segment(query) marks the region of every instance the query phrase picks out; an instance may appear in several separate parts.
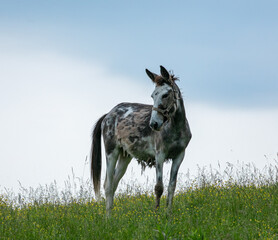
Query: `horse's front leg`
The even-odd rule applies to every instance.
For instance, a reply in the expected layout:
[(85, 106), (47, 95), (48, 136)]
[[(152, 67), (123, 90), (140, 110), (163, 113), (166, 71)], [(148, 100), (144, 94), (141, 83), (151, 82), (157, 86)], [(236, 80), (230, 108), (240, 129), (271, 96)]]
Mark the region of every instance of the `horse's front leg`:
[(156, 201), (156, 208), (159, 208), (161, 196), (163, 192), (164, 187), (163, 186), (163, 170), (164, 156), (162, 155), (158, 155), (156, 158), (156, 183), (155, 187)]
[(183, 150), (177, 157), (173, 159), (170, 176), (170, 179), (168, 188), (167, 205), (169, 211), (171, 211), (172, 204), (173, 200), (174, 193), (176, 186), (177, 176), (179, 168), (183, 160), (185, 152)]

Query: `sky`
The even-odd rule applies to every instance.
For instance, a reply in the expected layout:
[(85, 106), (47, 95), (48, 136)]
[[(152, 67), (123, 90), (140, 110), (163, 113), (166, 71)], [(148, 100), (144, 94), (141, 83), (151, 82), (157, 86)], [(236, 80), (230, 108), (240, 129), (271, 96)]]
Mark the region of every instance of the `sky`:
[[(178, 84), (183, 94), (188, 118), (193, 136), (180, 171), (184, 173), (189, 170), (194, 174), (198, 166), (215, 166), (220, 162), (223, 166), (228, 162), (234, 163), (241, 161), (255, 164), (259, 169), (277, 159), (278, 147), (278, 30), (277, 1), (99, 1), (30, 1), (0, 0), (0, 165), (0, 188), (18, 188), (18, 180), (25, 186), (34, 186), (47, 184), (54, 180), (63, 183), (73, 168), (77, 176), (89, 178), (89, 165), (85, 159), (89, 155), (91, 130), (97, 119), (120, 102), (137, 102), (151, 104), (152, 100), (150, 96), (155, 87), (145, 73), (145, 68), (157, 73), (161, 64), (180, 78)], [(155, 170), (147, 170), (142, 177), (140, 167), (135, 161), (129, 168), (125, 177), (126, 181), (135, 174), (144, 185), (145, 178), (154, 178)], [(165, 174), (170, 169), (167, 164)]]

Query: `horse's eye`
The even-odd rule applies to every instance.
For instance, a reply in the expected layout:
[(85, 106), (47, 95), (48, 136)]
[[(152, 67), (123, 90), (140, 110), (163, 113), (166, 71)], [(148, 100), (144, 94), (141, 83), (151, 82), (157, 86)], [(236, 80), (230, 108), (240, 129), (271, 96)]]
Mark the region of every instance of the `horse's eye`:
[(168, 92), (167, 94), (165, 94), (161, 97), (163, 98), (167, 98), (169, 96)]

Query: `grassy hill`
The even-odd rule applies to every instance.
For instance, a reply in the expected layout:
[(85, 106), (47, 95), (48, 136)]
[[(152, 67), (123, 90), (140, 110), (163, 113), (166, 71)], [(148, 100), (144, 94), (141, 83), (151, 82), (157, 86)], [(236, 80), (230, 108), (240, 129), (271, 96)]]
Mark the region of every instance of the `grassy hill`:
[(172, 213), (167, 213), (165, 206), (167, 199), (163, 196), (160, 209), (156, 211), (154, 207), (155, 199), (150, 191), (139, 190), (133, 189), (134, 193), (122, 192), (116, 196), (112, 217), (108, 220), (105, 216), (105, 201), (96, 202), (86, 195), (90, 189), (82, 189), (84, 198), (78, 193), (74, 196), (66, 192), (54, 197), (50, 193), (56, 192), (55, 188), (41, 189), (36, 196), (40, 196), (33, 199), (28, 189), (29, 198), (21, 195), (13, 200), (6, 194), (0, 195), (0, 239), (139, 239), (278, 239), (278, 188), (276, 167), (267, 169), (267, 176), (257, 172), (246, 171), (246, 168), (241, 170), (236, 179), (229, 176), (220, 175), (202, 172), (186, 186), (176, 193)]

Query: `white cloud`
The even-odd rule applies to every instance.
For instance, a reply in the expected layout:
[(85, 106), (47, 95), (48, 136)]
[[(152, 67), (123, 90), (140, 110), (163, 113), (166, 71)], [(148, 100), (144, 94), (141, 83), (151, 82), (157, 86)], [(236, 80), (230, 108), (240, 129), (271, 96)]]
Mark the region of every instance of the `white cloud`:
[(266, 155), (269, 159), (275, 158), (278, 151), (278, 137), (276, 133), (278, 132), (278, 110), (261, 110), (233, 109), (218, 109), (203, 105), (192, 105), (189, 109), (189, 117), (191, 121), (193, 136), (191, 148), (189, 148), (189, 162), (191, 157), (201, 165), (207, 165), (212, 163), (216, 164), (218, 160), (222, 165), (226, 162), (236, 163), (237, 161), (252, 162), (258, 167), (261, 168), (267, 163)]
[(89, 153), (91, 129), (95, 121), (103, 114), (110, 110), (115, 104), (125, 100), (136, 101), (147, 99), (148, 95), (142, 86), (125, 77), (111, 75), (103, 68), (96, 64), (69, 59), (55, 54), (43, 53), (32, 54), (26, 55), (1, 55), (0, 60), (1, 67), (0, 72), (1, 85), (0, 96), (0, 112), (1, 116), (0, 123), (0, 143), (2, 147), (0, 154), (1, 167), (0, 174), (1, 185), (8, 187), (17, 186), (17, 179), (25, 185), (30, 185), (34, 186), (56, 180), (63, 182), (71, 171), (72, 166), (80, 176), (82, 174), (85, 157)]

